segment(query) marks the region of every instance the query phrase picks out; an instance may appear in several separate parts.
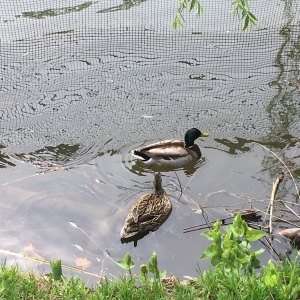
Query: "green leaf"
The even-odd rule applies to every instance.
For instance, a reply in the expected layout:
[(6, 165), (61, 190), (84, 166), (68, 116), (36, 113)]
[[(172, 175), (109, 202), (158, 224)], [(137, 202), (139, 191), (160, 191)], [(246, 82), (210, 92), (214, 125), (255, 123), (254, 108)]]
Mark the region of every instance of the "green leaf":
[(212, 233), (212, 237), (213, 241), (215, 244), (220, 246), (221, 244), (222, 236), (220, 230), (216, 231), (213, 231)]
[(245, 10), (242, 11), (242, 15), (241, 19), (245, 19), (243, 18), (247, 15), (247, 11)]
[(166, 277), (166, 270), (163, 270), (159, 272), (159, 274), (161, 278)]
[(246, 235), (246, 239), (249, 241), (256, 241), (265, 236), (266, 234), (267, 233), (261, 230), (255, 229), (251, 229), (247, 231)]
[(123, 260), (120, 260), (117, 262), (118, 266), (119, 266), (124, 269), (127, 270), (129, 269), (127, 264), (125, 264)]
[(254, 252), (255, 255), (258, 256), (264, 252), (266, 250), (262, 248), (259, 250)]
[(243, 31), (245, 31), (248, 26), (250, 18), (249, 19), (249, 15), (247, 15), (244, 23)]
[(249, 262), (250, 260), (250, 256), (245, 254), (241, 255), (239, 255), (238, 260), (239, 263), (244, 264)]
[(257, 18), (250, 12), (248, 12), (248, 13), (252, 20), (253, 18), (256, 22), (257, 20)]
[(250, 17), (250, 21), (254, 26), (256, 23), (256, 21), (251, 18)]
[(221, 255), (216, 255), (212, 257), (211, 262), (212, 266), (214, 266), (214, 267), (218, 265), (220, 263), (222, 258)]
[(201, 3), (198, 3), (197, 8), (197, 15), (199, 16), (203, 11), (203, 9), (201, 5), (199, 4)]
[(183, 27), (184, 27), (181, 21), (180, 20), (179, 16), (178, 18), (178, 13), (175, 17), (173, 24), (174, 28), (176, 29), (178, 26)]
[(236, 6), (240, 1), (241, 0), (236, 0), (231, 3), (232, 6)]
[(195, 277), (188, 276), (184, 275), (186, 276), (182, 276), (185, 278), (192, 281), (196, 281), (199, 279)]
[(241, 247), (243, 247), (244, 251), (249, 250), (251, 247), (250, 243), (247, 241), (242, 241), (240, 244)]
[(272, 260), (269, 260), (268, 262), (268, 266), (266, 267), (264, 267), (272, 272), (275, 272), (276, 270), (274, 264), (273, 265)]
[(119, 260), (117, 263), (119, 267), (120, 267), (125, 270), (128, 270), (133, 268), (134, 267), (134, 263), (132, 261), (129, 267), (127, 264), (125, 264), (123, 260)]
[(230, 224), (226, 226), (226, 231), (227, 233), (234, 232), (234, 228), (233, 224)]
[(130, 266), (132, 262), (131, 256), (129, 252), (127, 252), (124, 256), (123, 260), (126, 265)]
[(140, 275), (144, 278), (146, 278), (144, 279), (148, 278), (148, 269), (146, 264), (141, 264), (140, 267)]
[(200, 259), (204, 259), (208, 258), (213, 257), (213, 256), (218, 254), (218, 252), (216, 248), (215, 244), (210, 244), (212, 245), (209, 245), (201, 256)]
[(133, 268), (135, 264), (134, 263), (131, 258), (131, 256), (129, 252), (127, 252), (124, 256), (124, 258), (116, 263), (122, 268), (126, 270), (129, 270)]
[(229, 261), (234, 261), (236, 258), (236, 253), (235, 248), (231, 248), (233, 249), (225, 249), (223, 252), (222, 257), (227, 259)]
[(257, 269), (260, 268), (261, 265), (259, 260), (255, 258), (256, 259), (252, 260), (252, 263), (251, 261), (253, 268)]
[(196, 2), (196, 0), (192, 0), (191, 2), (189, 11), (192, 11), (195, 6)]
[(233, 225), (234, 229), (232, 231), (235, 235), (236, 236), (240, 237), (245, 236), (246, 232), (248, 231), (248, 227), (247, 223), (243, 220), (240, 213), (238, 213), (235, 217), (233, 221)]
[(233, 246), (237, 244), (237, 241), (235, 241), (237, 240), (230, 238), (234, 236), (232, 234), (229, 234), (225, 235), (225, 236), (223, 240), (223, 248), (228, 249), (232, 248)]
[(62, 275), (62, 271), (61, 260), (56, 260), (58, 261), (50, 261), (50, 264), (52, 271), (51, 277), (55, 280), (60, 280)]
[(199, 235), (205, 236), (207, 239), (212, 240), (213, 240), (212, 235), (212, 231), (210, 230), (208, 231), (203, 232)]
[(219, 231), (221, 227), (221, 223), (220, 220), (217, 220), (213, 226), (213, 230), (218, 231)]
[(273, 287), (277, 285), (277, 280), (278, 282), (276, 275), (275, 274), (266, 276), (264, 277), (266, 286), (268, 286)]
[(149, 268), (149, 270), (152, 274), (157, 275), (159, 274), (158, 265), (157, 256), (155, 251), (154, 251), (151, 256), (148, 264)]
[(10, 288), (11, 286), (11, 284), (13, 280), (13, 272), (10, 270), (5, 270), (1, 272), (2, 284), (3, 291), (4, 290), (6, 290)]
[(240, 4), (239, 5), (238, 3), (237, 8), (243, 12), (245, 11), (243, 6)]

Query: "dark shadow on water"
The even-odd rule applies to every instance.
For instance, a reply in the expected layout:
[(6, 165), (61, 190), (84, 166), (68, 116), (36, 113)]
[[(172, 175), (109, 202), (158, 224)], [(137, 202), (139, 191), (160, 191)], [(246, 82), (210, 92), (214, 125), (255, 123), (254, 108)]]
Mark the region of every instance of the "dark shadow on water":
[(234, 141), (233, 141), (226, 139), (220, 139), (216, 138), (215, 141), (220, 144), (224, 146), (226, 146), (227, 150), (222, 150), (218, 148), (218, 150), (223, 151), (231, 155), (236, 155), (249, 152), (252, 148), (253, 147), (253, 143), (258, 143), (267, 147), (273, 148), (280, 150), (286, 146), (290, 141), (296, 138), (288, 134), (287, 134), (280, 137), (282, 139), (274, 141), (269, 141), (265, 142), (256, 140), (240, 138), (238, 137), (234, 137)]
[[(12, 149), (7, 149), (3, 146), (0, 145), (0, 168), (8, 165), (15, 166), (11, 161), (6, 160), (6, 158), (14, 159), (18, 160), (22, 162), (29, 163), (42, 167), (61, 166), (72, 166), (77, 165), (88, 162), (98, 156), (102, 156), (106, 153), (102, 152), (99, 152), (99, 146), (96, 144), (85, 146), (78, 144), (65, 144), (64, 143), (54, 146), (46, 146), (43, 148), (37, 150), (24, 153), (22, 152), (17, 152)], [(107, 152), (113, 155), (118, 153), (118, 151), (111, 150)]]
[(69, 7), (65, 7), (52, 9), (47, 9), (40, 11), (34, 11), (22, 12), (22, 17), (26, 18), (37, 19), (43, 19), (47, 17), (55, 17), (59, 15), (69, 14), (71, 13), (78, 12), (87, 8), (91, 6), (91, 5), (95, 3), (91, 1), (81, 4)]
[(9, 160), (9, 156), (8, 156), (4, 153), (1, 152), (1, 146), (0, 149), (0, 168), (5, 168), (9, 166), (13, 166), (14, 168), (15, 164), (10, 161)]
[(142, 4), (140, 3), (147, 1), (145, 0), (123, 0), (123, 3), (119, 5), (97, 11), (97, 13), (109, 13), (122, 10), (127, 10), (133, 7)]
[(51, 156), (51, 159), (55, 160), (56, 162), (61, 161), (66, 161), (73, 157), (78, 151), (80, 149), (80, 145), (78, 144), (74, 145), (64, 144), (59, 144), (61, 145), (53, 146), (48, 146), (44, 148), (31, 153), (30, 152), (31, 155), (42, 156)]

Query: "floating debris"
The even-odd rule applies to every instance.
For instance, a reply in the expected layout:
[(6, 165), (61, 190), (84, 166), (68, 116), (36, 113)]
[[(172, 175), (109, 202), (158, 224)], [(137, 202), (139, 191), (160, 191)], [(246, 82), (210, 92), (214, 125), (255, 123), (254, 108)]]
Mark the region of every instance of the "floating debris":
[(283, 229), (277, 232), (280, 234), (289, 239), (293, 242), (295, 242), (299, 247), (300, 243), (300, 228), (290, 228), (286, 229)]

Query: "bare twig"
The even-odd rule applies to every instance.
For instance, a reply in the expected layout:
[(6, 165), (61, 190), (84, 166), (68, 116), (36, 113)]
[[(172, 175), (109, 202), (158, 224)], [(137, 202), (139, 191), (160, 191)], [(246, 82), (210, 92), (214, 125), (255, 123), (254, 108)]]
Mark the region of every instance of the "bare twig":
[[(109, 258), (114, 264), (118, 265), (118, 263), (110, 256), (108, 251), (103, 249), (88, 235), (85, 231), (72, 221), (69, 221), (70, 225), (78, 229), (82, 234), (88, 238), (90, 242), (96, 246), (99, 250), (101, 250), (104, 256), (104, 258)], [(104, 264), (104, 261), (103, 262)]]
[(214, 219), (216, 218), (214, 217), (207, 211), (198, 203), (197, 204), (202, 213), (203, 218), (204, 218), (207, 225), (210, 229), (212, 229), (212, 225), (209, 219), (208, 220), (208, 216), (212, 217)]
[(285, 203), (282, 204), (287, 208), (288, 212), (289, 211), (293, 214), (299, 219), (300, 219), (300, 216), (291, 208)]
[(292, 205), (300, 207), (300, 204), (298, 203), (293, 202), (289, 201), (285, 201), (279, 200), (280, 203), (285, 204), (292, 204)]
[[(291, 224), (290, 225), (295, 227), (300, 228), (300, 225), (298, 225), (290, 221), (286, 220), (282, 218), (277, 217), (272, 221), (277, 222), (282, 222), (287, 224)], [(262, 213), (266, 215), (266, 216), (270, 216), (270, 214), (259, 209), (257, 209), (257, 211)]]
[[(288, 143), (287, 143), (285, 147), (281, 149), (282, 150), (278, 153), (278, 157), (279, 155), (281, 156), (288, 147), (293, 143), (297, 141), (297, 139), (293, 139)], [(266, 167), (261, 170), (262, 172), (265, 171), (270, 168), (274, 166), (275, 164), (276, 163), (271, 163), (273, 162), (269, 163)]]
[(279, 259), (281, 262), (281, 257), (279, 253), (277, 252), (273, 246), (273, 245), (267, 236), (263, 237), (265, 238), (259, 240), (265, 247), (270, 254), (271, 254), (274, 259), (276, 259), (274, 255), (275, 253), (276, 255), (278, 260)]
[(284, 175), (282, 172), (277, 178), (273, 186), (270, 202), (270, 210), (269, 227), (269, 233), (271, 236), (273, 232), (272, 227), (272, 222), (274, 206), (274, 202), (279, 185), (282, 181), (284, 179)]
[(262, 147), (274, 155), (285, 167), (287, 171), (291, 177), (294, 184), (295, 188), (297, 192), (298, 197), (300, 200), (300, 195), (299, 190), (297, 186), (294, 178), (290, 170), (282, 159), (275, 153), (271, 150), (269, 149), (265, 146), (259, 143), (255, 142), (254, 143)]
[(281, 218), (276, 217), (274, 220), (276, 222), (280, 222), (288, 224), (295, 227), (300, 228), (300, 225), (298, 225), (294, 223), (292, 223), (296, 221), (294, 219), (293, 221), (293, 222), (286, 220)]

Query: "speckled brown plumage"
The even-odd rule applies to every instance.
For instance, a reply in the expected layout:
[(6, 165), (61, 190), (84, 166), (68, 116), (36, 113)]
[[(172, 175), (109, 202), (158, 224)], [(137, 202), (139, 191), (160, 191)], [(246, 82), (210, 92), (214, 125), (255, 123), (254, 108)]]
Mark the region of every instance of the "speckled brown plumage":
[(125, 224), (121, 230), (121, 242), (124, 243), (134, 241), (134, 246), (137, 246), (137, 241), (146, 235), (151, 231), (157, 230), (166, 220), (170, 214), (172, 210), (172, 205), (167, 194), (165, 192), (161, 185), (162, 181), (161, 174), (156, 172), (153, 177), (153, 185), (154, 187), (152, 192), (144, 195), (134, 204), (132, 208), (125, 221)]

